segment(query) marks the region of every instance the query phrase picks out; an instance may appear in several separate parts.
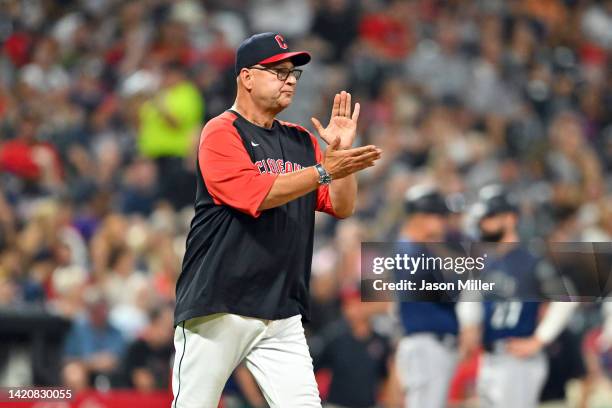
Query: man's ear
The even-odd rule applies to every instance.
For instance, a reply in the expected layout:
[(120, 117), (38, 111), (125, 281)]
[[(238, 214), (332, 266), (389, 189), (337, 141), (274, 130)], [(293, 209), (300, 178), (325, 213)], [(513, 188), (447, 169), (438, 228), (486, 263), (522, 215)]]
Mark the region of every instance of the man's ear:
[(249, 70), (245, 68), (242, 68), (239, 74), (239, 81), (242, 83), (243, 87), (249, 91), (253, 88), (253, 76), (251, 70)]

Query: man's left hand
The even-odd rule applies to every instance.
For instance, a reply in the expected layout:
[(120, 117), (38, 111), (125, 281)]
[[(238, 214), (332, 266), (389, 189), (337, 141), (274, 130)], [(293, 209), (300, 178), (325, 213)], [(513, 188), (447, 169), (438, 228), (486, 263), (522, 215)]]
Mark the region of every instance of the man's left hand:
[(542, 341), (536, 337), (532, 336), (527, 338), (513, 338), (507, 341), (506, 350), (511, 354), (517, 357), (522, 358), (527, 358), (532, 356), (537, 353), (542, 349), (544, 345)]
[(354, 111), (351, 116), (351, 94), (344, 91), (335, 95), (330, 121), (326, 128), (323, 127), (319, 120), (313, 117), (311, 119), (315, 128), (321, 137), (328, 145), (332, 143), (335, 138), (340, 138), (340, 149), (347, 149), (351, 147), (355, 139), (358, 119), (360, 110), (360, 104), (356, 102)]

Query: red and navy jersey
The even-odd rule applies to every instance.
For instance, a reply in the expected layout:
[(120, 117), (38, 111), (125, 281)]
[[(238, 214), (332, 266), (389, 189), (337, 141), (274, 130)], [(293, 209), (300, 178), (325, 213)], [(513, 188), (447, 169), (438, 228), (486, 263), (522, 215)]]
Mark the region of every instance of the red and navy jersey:
[(176, 289), (175, 324), (191, 318), (224, 312), (265, 319), (280, 319), (302, 314), (305, 319), (309, 319), (309, 284), (313, 244), (315, 210), (322, 211), (334, 215), (327, 185), (316, 190), (281, 206), (263, 211), (258, 210), (279, 174), (287, 173), (314, 165), (323, 159), (316, 138), (300, 126), (275, 120), (270, 129), (257, 126), (233, 111), (227, 111), (208, 122), (201, 133), (197, 162), (197, 187), (194, 216), (187, 239), (186, 251)]

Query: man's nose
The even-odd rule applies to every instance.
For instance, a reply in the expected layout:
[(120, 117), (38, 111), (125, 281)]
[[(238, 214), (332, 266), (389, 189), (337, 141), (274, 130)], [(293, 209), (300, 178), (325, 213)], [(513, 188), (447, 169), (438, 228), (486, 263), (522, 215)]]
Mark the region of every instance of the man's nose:
[(292, 72), (287, 78), (285, 82), (288, 84), (295, 86), (297, 82), (297, 80)]

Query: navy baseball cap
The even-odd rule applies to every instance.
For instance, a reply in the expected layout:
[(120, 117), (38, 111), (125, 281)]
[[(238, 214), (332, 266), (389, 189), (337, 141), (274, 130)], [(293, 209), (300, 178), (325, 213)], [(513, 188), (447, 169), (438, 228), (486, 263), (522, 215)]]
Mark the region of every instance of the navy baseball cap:
[(404, 202), (404, 209), (407, 214), (421, 213), (428, 214), (449, 215), (450, 211), (443, 196), (433, 187), (424, 185), (418, 185), (411, 188), (406, 192)]
[(301, 51), (291, 52), (288, 45), (283, 36), (277, 33), (267, 32), (251, 36), (241, 43), (236, 52), (235, 74), (238, 75), (241, 69), (250, 67), (259, 64), (267, 64), (289, 59), (297, 66), (306, 65), (311, 59), (309, 52)]

